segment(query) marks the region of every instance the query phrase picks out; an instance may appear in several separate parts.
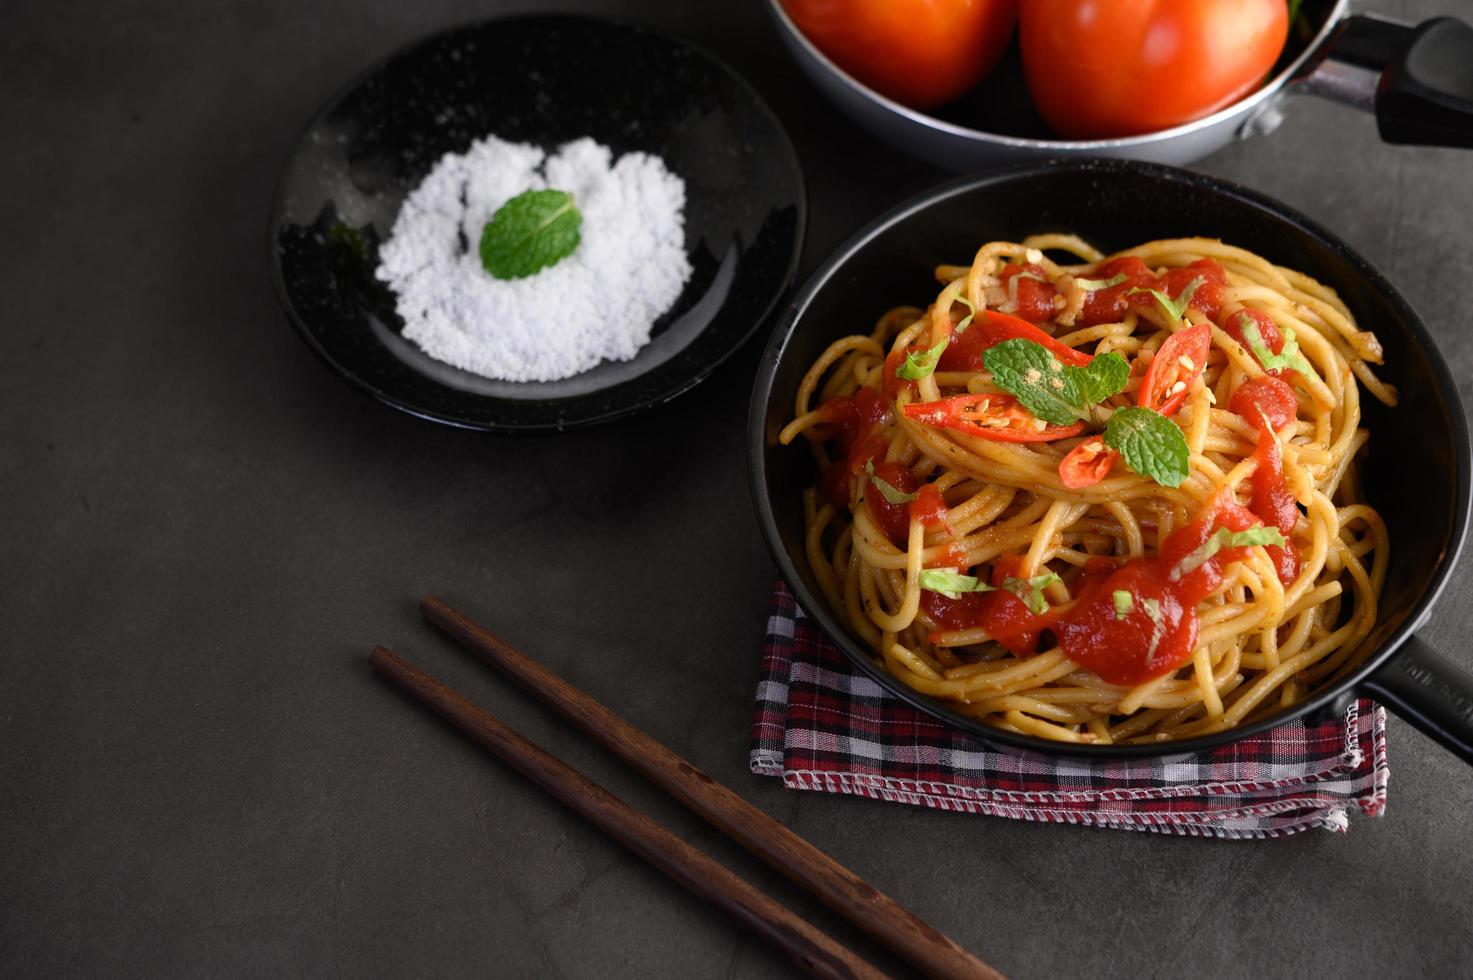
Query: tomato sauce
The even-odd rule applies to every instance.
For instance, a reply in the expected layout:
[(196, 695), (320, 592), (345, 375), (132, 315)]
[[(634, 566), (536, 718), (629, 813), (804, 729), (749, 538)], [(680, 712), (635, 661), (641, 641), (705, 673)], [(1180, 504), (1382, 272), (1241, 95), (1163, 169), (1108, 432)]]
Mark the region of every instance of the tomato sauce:
[(889, 416), (888, 404), (870, 388), (861, 387), (850, 397), (830, 399), (818, 408), (821, 420), (835, 430), (835, 439), (844, 458), (831, 464), (822, 479), (824, 495), (828, 501), (839, 507), (847, 507), (851, 498), (852, 478), (864, 470), (865, 463), (883, 454), (889, 441), (878, 431)]
[[(1203, 258), (1196, 261), (1187, 266), (1168, 270), (1160, 279), (1161, 285), (1157, 287), (1174, 299), (1179, 299), (1183, 291), (1195, 280), (1201, 280), (1191, 297), (1190, 306), (1199, 310), (1215, 322), (1220, 314), (1223, 291), (1227, 284), (1225, 270), (1212, 259)], [(1154, 296), (1135, 294), (1132, 299), (1146, 305), (1155, 304)]]
[[(865, 487), (864, 502), (869, 515), (892, 543), (902, 546), (908, 537), (910, 516), (910, 503), (890, 503), (879, 489), (872, 484)], [(890, 462), (874, 463), (874, 478), (883, 481), (902, 493), (911, 493), (917, 491), (921, 484), (921, 480), (902, 464)]]
[(927, 590), (922, 592), (922, 607), (943, 630), (984, 629), (993, 640), (1015, 655), (1025, 657), (1036, 654), (1042, 632), (1051, 623), (1052, 611), (1036, 616), (1015, 594), (1000, 587), (1008, 577), (1017, 575), (1021, 567), (1021, 555), (1002, 556), (994, 563), (989, 581), (998, 591), (982, 593), (964, 593), (955, 599)]
[(1290, 539), (1298, 522), (1300, 512), (1283, 470), (1282, 450), (1274, 431), (1283, 427), (1297, 417), (1297, 400), (1289, 385), (1276, 377), (1265, 375), (1246, 382), (1234, 392), (1230, 408), (1259, 430), (1254, 455), (1256, 467), (1250, 479), (1251, 491), (1250, 510), (1269, 526), (1276, 527), (1286, 539), (1285, 547), (1270, 546), (1265, 550), (1273, 560), (1280, 581), (1287, 586), (1297, 578), (1300, 565), (1298, 549)]
[[(1052, 632), (1068, 660), (1114, 684), (1131, 687), (1175, 670), (1188, 660), (1196, 644), (1199, 627), (1197, 605), (1220, 588), (1225, 567), (1249, 554), (1247, 547), (1225, 547), (1199, 565), (1174, 577), (1172, 572), (1219, 528), (1239, 531), (1260, 524), (1260, 516), (1237, 504), (1229, 493), (1221, 493), (1206, 504), (1196, 517), (1166, 540), (1159, 555), (1123, 561), (1104, 558), (1092, 560), (1073, 586), (1075, 602), (1034, 615), (1012, 592), (967, 593), (954, 600), (929, 590), (922, 594), (922, 606), (942, 630), (982, 629), (1013, 654), (1026, 657), (1036, 653), (1044, 631)], [(995, 587), (1018, 572), (1021, 556), (1007, 556), (994, 563), (990, 581)], [(1130, 593), (1130, 605), (1123, 614), (1116, 607), (1115, 592)]]
[(1044, 278), (1043, 267), (1030, 263), (1025, 265), (1009, 264), (1002, 268), (1000, 275), (1002, 285), (1016, 301), (1014, 315), (1034, 323), (1044, 322), (1052, 318), (1057, 311), (1055, 300), (1057, 293), (1055, 286)]
[(1261, 427), (1261, 422), (1264, 418), (1276, 432), (1297, 418), (1298, 402), (1292, 388), (1280, 378), (1265, 374), (1246, 381), (1233, 392), (1229, 408), (1256, 427)]
[(940, 492), (935, 485), (928, 483), (919, 488), (917, 499), (911, 503), (911, 515), (916, 517), (927, 528), (946, 526), (948, 522), (948, 509)]
[(1079, 326), (1089, 326), (1101, 323), (1117, 322), (1123, 318), (1130, 305), (1128, 297), (1130, 290), (1137, 288), (1153, 288), (1156, 278), (1140, 258), (1131, 256), (1109, 260), (1100, 264), (1084, 278), (1107, 281), (1119, 275), (1125, 276), (1124, 282), (1088, 293), (1075, 324)]
[(1214, 320), (1220, 315), (1223, 294), (1227, 281), (1224, 269), (1212, 259), (1200, 259), (1186, 267), (1170, 269), (1160, 276), (1154, 275), (1140, 258), (1129, 256), (1101, 262), (1085, 277), (1103, 282), (1122, 275), (1126, 277), (1121, 283), (1088, 293), (1076, 322), (1079, 327), (1120, 321), (1130, 309), (1145, 310), (1156, 307), (1156, 299), (1147, 290), (1159, 290), (1176, 301), (1192, 282), (1200, 280), (1188, 304)]
[[(1242, 530), (1258, 523), (1257, 517), (1233, 501), (1229, 493), (1220, 493), (1207, 503), (1193, 520), (1167, 538), (1158, 556), (1129, 560), (1116, 569), (1095, 588), (1087, 591), (1052, 627), (1066, 658), (1115, 685), (1133, 686), (1171, 672), (1186, 662), (1195, 647), (1199, 625), (1196, 606), (1220, 587), (1225, 566), (1246, 556), (1247, 547), (1223, 548), (1200, 565), (1173, 578), (1173, 570), (1219, 528)], [(1123, 615), (1117, 610), (1114, 592), (1130, 592), (1130, 605)]]

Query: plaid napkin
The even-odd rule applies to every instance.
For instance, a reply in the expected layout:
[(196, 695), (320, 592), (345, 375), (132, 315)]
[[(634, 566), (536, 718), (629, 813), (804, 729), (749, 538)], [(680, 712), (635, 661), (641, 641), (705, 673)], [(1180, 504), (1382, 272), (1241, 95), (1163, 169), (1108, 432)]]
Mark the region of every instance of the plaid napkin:
[(1246, 838), (1278, 837), (1314, 827), (1344, 833), (1352, 805), (1371, 817), (1384, 811), (1388, 775), (1384, 709), (1367, 699), (1350, 704), (1344, 719), (1311, 726), (1296, 722), (1171, 763), (1148, 759), (1090, 762), (993, 747), (917, 711), (858, 672), (804, 614), (784, 584), (777, 585), (767, 630), (750, 757), (754, 773), (782, 778), (786, 786), (1028, 820), (1189, 835)]

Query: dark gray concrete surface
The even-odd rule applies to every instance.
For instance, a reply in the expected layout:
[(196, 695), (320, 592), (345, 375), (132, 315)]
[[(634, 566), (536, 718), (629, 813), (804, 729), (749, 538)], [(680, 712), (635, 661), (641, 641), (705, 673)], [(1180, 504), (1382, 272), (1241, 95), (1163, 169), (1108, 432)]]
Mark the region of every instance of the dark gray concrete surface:
[[(419, 975), (752, 977), (786, 973), (786, 964), (369, 675), (364, 656), (376, 640), (419, 660), (549, 748), (892, 969), (893, 961), (420, 623), (413, 600), (440, 590), (1013, 976), (1426, 976), (1468, 973), (1473, 952), (1473, 772), (1394, 719), (1389, 813), (1342, 836), (1315, 833), (1270, 843), (1215, 842), (1026, 824), (786, 791), (746, 771), (749, 718), (771, 568), (748, 503), (742, 432), (755, 343), (689, 395), (654, 413), (584, 433), (510, 440), (434, 427), (378, 406), (332, 376), (297, 339), (276, 307), (266, 276), (265, 220), (276, 170), (310, 111), (367, 62), (426, 31), (531, 3), (81, 3), (11, 0), (0, 7), (0, 796), (0, 976)], [(1253, 185), (1319, 218), (1378, 263), (1426, 318), (1472, 399), (1469, 279), (1473, 239), (1473, 154), (1380, 146), (1368, 117), (1305, 100), (1278, 134), (1221, 152), (1200, 167)], [(633, 16), (716, 51), (753, 80), (793, 132), (812, 183), (805, 270), (871, 215), (942, 175), (866, 139), (833, 113), (785, 58), (758, 4), (608, 1), (582, 8)], [(1425, 635), (1468, 665), (1473, 570), (1464, 567)], [(1384, 0), (1380, 7), (1408, 17), (1473, 10), (1466, 0)]]

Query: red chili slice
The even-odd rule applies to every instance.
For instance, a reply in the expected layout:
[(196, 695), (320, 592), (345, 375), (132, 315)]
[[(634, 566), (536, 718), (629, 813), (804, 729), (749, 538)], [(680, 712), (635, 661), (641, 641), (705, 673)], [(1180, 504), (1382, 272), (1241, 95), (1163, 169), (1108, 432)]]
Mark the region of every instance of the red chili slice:
[(1165, 341), (1147, 369), (1138, 394), (1138, 404), (1169, 417), (1179, 409), (1185, 399), (1193, 381), (1204, 371), (1211, 344), (1211, 325), (1204, 322), (1175, 333)]
[(1096, 436), (1079, 444), (1064, 457), (1059, 466), (1059, 477), (1064, 486), (1071, 489), (1078, 489), (1096, 484), (1108, 475), (1119, 456), (1118, 452), (1107, 447), (1101, 437)]
[(982, 356), (985, 351), (1009, 339), (1024, 339), (1038, 343), (1051, 352), (1062, 364), (1084, 366), (1092, 360), (1091, 355), (1061, 343), (1034, 325), (1018, 317), (989, 310), (978, 314), (960, 334), (954, 333), (948, 346), (938, 361), (939, 369), (946, 371), (979, 371), (984, 369)]
[(1021, 443), (1055, 441), (1080, 434), (1086, 428), (1082, 421), (1069, 426), (1046, 425), (1041, 429), (1037, 427), (1038, 420), (1018, 403), (1014, 396), (999, 394), (969, 394), (950, 397), (930, 402), (906, 404), (902, 410), (907, 417), (934, 427), (947, 428), (993, 441)]

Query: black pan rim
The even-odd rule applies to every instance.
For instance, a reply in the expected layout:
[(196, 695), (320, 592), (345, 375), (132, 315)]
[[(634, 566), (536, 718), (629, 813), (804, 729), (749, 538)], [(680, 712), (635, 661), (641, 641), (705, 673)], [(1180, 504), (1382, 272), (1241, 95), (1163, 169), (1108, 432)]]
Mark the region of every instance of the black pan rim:
[[(808, 187), (798, 153), (781, 119), (755, 87), (725, 61), (704, 48), (685, 39), (657, 31), (636, 20), (563, 11), (529, 12), (497, 17), (467, 19), (405, 42), (381, 55), (342, 84), (299, 127), (277, 169), (266, 231), (269, 277), (279, 305), (304, 343), (333, 373), (376, 402), (413, 417), (464, 430), (513, 435), (567, 431), (597, 425), (653, 409), (691, 390), (748, 344), (761, 326), (770, 322), (781, 300), (790, 292), (801, 262), (808, 223)], [(305, 137), (352, 93), (394, 61), (456, 33), (530, 21), (593, 24), (628, 30), (680, 46), (707, 60), (736, 83), (770, 121), (792, 164), (792, 175), (796, 182), (794, 237), (780, 283), (746, 331), (698, 369), (682, 376), (658, 393), (600, 412), (557, 421), (477, 421), (428, 409), (395, 397), (339, 363), (320, 342), (290, 299), (277, 252), (276, 233), (282, 219), (288, 171)], [(570, 405), (591, 397), (585, 395), (565, 399)]]
[[(925, 713), (987, 742), (1053, 757), (1063, 756), (1094, 760), (1155, 758), (1167, 760), (1197, 753), (1256, 735), (1288, 721), (1311, 715), (1354, 695), (1367, 678), (1387, 661), (1425, 619), (1442, 592), (1462, 552), (1473, 502), (1473, 452), (1460, 396), (1448, 366), (1420, 318), (1388, 280), (1355, 250), (1319, 223), (1279, 201), (1228, 180), (1160, 164), (1105, 158), (1071, 158), (1020, 164), (950, 180), (908, 199), (862, 227), (829, 255), (788, 304), (759, 363), (748, 414), (748, 456), (750, 487), (762, 536), (782, 576), (803, 609), (856, 667), (886, 690)], [(765, 428), (775, 372), (800, 316), (840, 268), (880, 233), (913, 214), (951, 197), (988, 185), (1013, 182), (1062, 171), (1143, 174), (1236, 199), (1306, 232), (1344, 259), (1375, 291), (1384, 296), (1421, 345), (1441, 395), (1449, 407), (1455, 455), (1456, 501), (1449, 541), (1428, 586), (1412, 610), (1382, 646), (1355, 673), (1291, 709), (1224, 732), (1179, 741), (1113, 746), (1096, 746), (1050, 741), (994, 728), (952, 712), (941, 702), (908, 688), (869, 656), (837, 621), (822, 599), (808, 590), (781, 541), (766, 489)]]

